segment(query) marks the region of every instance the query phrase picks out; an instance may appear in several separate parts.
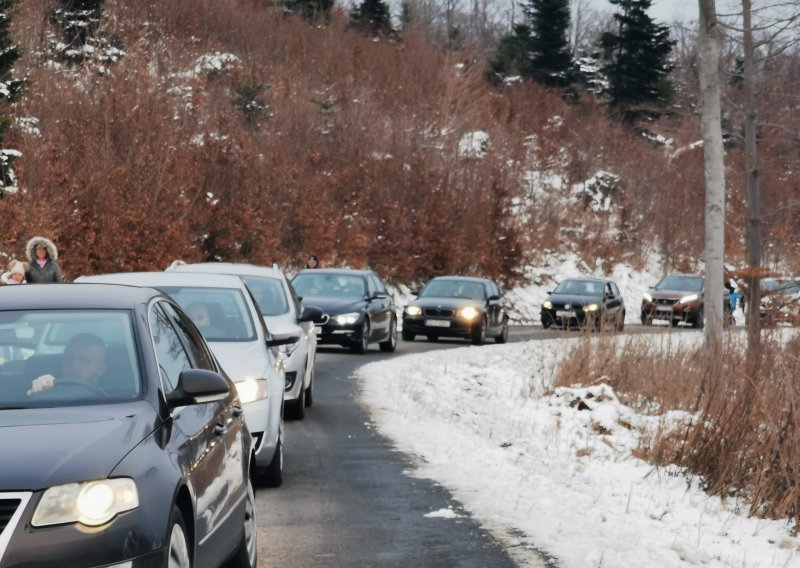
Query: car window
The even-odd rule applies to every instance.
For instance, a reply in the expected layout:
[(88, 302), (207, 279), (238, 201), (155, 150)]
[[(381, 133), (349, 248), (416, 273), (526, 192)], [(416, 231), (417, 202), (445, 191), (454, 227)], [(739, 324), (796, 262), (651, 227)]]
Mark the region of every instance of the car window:
[(614, 282), (610, 283), (611, 289), (614, 296), (619, 296), (621, 295), (618, 287)]
[(0, 312), (0, 407), (51, 407), (100, 404), (138, 399), (143, 391), (137, 347), (130, 310), (73, 310), (25, 310)]
[(245, 297), (245, 291), (237, 288), (184, 287), (165, 286), (159, 288), (174, 299), (193, 321), (207, 341), (233, 342), (252, 341), (256, 340), (256, 333), (249, 306)]
[(314, 296), (349, 298), (355, 299), (364, 297), (367, 291), (365, 279), (361, 275), (326, 273), (318, 274), (307, 272), (302, 272), (295, 277), (292, 282), (299, 297)]
[(490, 281), (488, 283), (487, 281), (488, 295), (491, 296), (501, 296), (501, 294), (498, 287), (494, 282)]
[(378, 292), (376, 293), (387, 294), (386, 288), (382, 281), (375, 275), (370, 275), (370, 279), (373, 285), (373, 293)]
[(582, 295), (593, 296), (602, 296), (603, 284), (599, 282), (580, 280), (565, 280), (557, 286), (553, 293), (558, 294)]
[(662, 290), (673, 290), (680, 291), (701, 292), (703, 289), (703, 278), (699, 276), (692, 276), (675, 274), (671, 274), (664, 277), (655, 287), (655, 289)]
[(192, 360), (194, 367), (213, 371), (217, 370), (207, 346), (194, 326), (192, 326), (187, 315), (179, 311), (171, 304), (167, 302), (161, 302), (161, 306), (170, 318), (176, 330), (180, 335), (184, 345), (188, 352)]
[(191, 368), (191, 363), (177, 332), (173, 327), (169, 317), (159, 303), (151, 307), (149, 315), (149, 324), (159, 370), (163, 386), (167, 394), (171, 393), (177, 388), (179, 376), (182, 371)]
[(289, 309), (289, 305), (283, 284), (281, 280), (274, 278), (255, 276), (242, 276), (242, 280), (244, 281), (254, 298), (262, 316), (276, 316), (288, 313)]

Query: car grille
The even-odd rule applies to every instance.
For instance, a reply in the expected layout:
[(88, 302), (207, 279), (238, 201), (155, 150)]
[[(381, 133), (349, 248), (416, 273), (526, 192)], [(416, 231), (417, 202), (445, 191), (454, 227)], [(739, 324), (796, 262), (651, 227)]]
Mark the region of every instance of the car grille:
[(668, 299), (656, 299), (655, 302), (656, 305), (660, 305), (671, 306), (678, 302), (676, 301), (678, 300)]
[(451, 317), (455, 314), (453, 309), (445, 309), (425, 308), (424, 313), (426, 316), (443, 317)]
[(19, 499), (0, 499), (0, 534), (2, 534), (22, 501)]

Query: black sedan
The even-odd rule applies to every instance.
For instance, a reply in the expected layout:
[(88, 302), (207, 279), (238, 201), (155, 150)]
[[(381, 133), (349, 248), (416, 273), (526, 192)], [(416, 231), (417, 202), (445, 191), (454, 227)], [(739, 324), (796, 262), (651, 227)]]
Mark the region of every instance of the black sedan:
[(38, 286), (5, 286), (0, 291), (0, 567), (30, 567), (181, 567), (213, 567), (229, 561), (233, 566), (256, 568), (256, 546), (255, 497), (250, 479), (252, 443), (233, 382), (221, 371), (196, 327), (173, 301), (153, 289), (111, 285), (67, 284), (42, 289)]
[(355, 353), (364, 354), (370, 343), (378, 342), (381, 351), (392, 352), (396, 350), (397, 336), (397, 319), (395, 307), (382, 280), (373, 271), (348, 269), (306, 269), (297, 274), (291, 282), (296, 294), (303, 304), (321, 309), (324, 315), (322, 321), (315, 322), (319, 346), (333, 344), (348, 347)]
[(565, 328), (580, 327), (597, 330), (610, 328), (623, 331), (625, 316), (625, 308), (623, 298), (616, 283), (606, 279), (584, 278), (572, 278), (563, 281), (551, 292), (541, 308), (541, 324), (546, 329), (555, 325)]
[(454, 276), (442, 276), (430, 280), (423, 289), (416, 293), (417, 298), (404, 308), (402, 337), (406, 341), (413, 341), (416, 335), (425, 335), (431, 342), (441, 337), (460, 337), (469, 339), (473, 344), (480, 345), (484, 343), (487, 337), (493, 337), (497, 343), (505, 343), (508, 338), (508, 317), (499, 288), (491, 279)]

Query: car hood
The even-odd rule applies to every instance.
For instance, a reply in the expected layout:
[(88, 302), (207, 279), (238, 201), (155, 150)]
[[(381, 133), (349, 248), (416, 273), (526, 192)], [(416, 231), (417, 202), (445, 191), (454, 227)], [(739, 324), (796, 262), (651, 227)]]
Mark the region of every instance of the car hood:
[(269, 364), (266, 351), (266, 344), (261, 340), (243, 342), (208, 342), (211, 349), (225, 372), (235, 382), (253, 378), (267, 378)]
[(575, 306), (583, 306), (587, 304), (598, 303), (602, 303), (602, 298), (598, 296), (576, 295), (566, 294), (551, 294), (547, 299), (554, 304), (562, 305), (565, 304), (569, 304)]
[(325, 314), (334, 315), (362, 311), (366, 303), (363, 299), (342, 298), (318, 296), (312, 297), (303, 297), (303, 304), (309, 306), (313, 306), (321, 309)]
[(418, 298), (410, 303), (411, 306), (428, 307), (458, 309), (469, 306), (475, 307), (479, 309), (483, 308), (483, 302), (480, 300), (465, 298), (439, 297), (432, 296), (428, 297)]
[(83, 406), (79, 407), (8, 410), (0, 411), (0, 454), (2, 461), (0, 468), (0, 491), (33, 491), (67, 483), (106, 478), (126, 455), (156, 428), (158, 421), (155, 409), (145, 401), (92, 407)]
[(665, 289), (661, 290), (652, 289), (648, 292), (654, 300), (678, 300), (689, 295), (696, 294), (702, 297), (702, 292), (682, 290), (669, 290)]

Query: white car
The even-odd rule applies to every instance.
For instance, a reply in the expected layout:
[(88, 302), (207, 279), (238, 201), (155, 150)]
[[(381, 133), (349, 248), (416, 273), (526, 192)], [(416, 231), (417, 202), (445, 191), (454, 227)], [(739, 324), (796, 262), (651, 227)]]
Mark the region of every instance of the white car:
[(79, 277), (75, 282), (124, 284), (158, 289), (171, 297), (190, 315), (201, 304), (210, 316), (209, 325), (200, 325), (193, 319), (221, 366), (235, 383), (243, 406), (246, 423), (254, 439), (256, 480), (265, 485), (277, 486), (282, 483), (284, 432), (283, 422), (285, 358), (278, 347), (298, 341), (296, 337), (277, 340), (269, 332), (263, 321), (250, 293), (240, 278), (228, 275), (204, 275), (157, 272), (133, 272)]
[(275, 338), (280, 339), (296, 336), (300, 336), (300, 340), (283, 348), (287, 356), (285, 394), (287, 417), (302, 420), (305, 416), (305, 409), (314, 403), (314, 369), (317, 344), (317, 338), (314, 322), (323, 319), (322, 311), (311, 307), (303, 309), (291, 285), (280, 268), (276, 266), (266, 267), (242, 263), (215, 262), (211, 263), (183, 264), (172, 266), (168, 271), (199, 273), (230, 274), (239, 276), (251, 291), (256, 301), (267, 326)]

